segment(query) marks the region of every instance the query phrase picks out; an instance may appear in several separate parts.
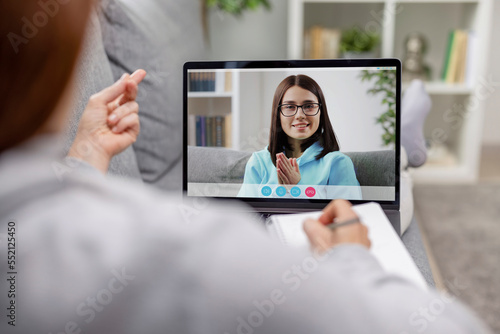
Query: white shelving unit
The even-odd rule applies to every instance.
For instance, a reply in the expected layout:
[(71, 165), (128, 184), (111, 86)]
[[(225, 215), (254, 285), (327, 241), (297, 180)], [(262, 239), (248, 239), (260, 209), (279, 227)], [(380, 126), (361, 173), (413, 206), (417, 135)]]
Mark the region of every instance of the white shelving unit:
[(240, 117), (239, 113), (240, 107), (240, 87), (239, 72), (235, 71), (231, 71), (231, 87), (230, 91), (225, 91), (223, 86), (217, 86), (215, 92), (188, 92), (188, 99), (190, 99), (190, 110), (187, 110), (189, 114), (204, 116), (222, 116), (231, 115), (231, 148), (237, 150), (239, 149), (240, 143)]
[(188, 98), (232, 98), (233, 96), (233, 92), (189, 92), (188, 94)]
[[(441, 161), (431, 161), (424, 166), (412, 171), (415, 183), (443, 183), (458, 182), (469, 183), (477, 181), (483, 121), (483, 108), (486, 92), (492, 87), (487, 87), (488, 75), (486, 67), (490, 36), (493, 0), (289, 0), (288, 35), (288, 58), (299, 59), (303, 57), (303, 41), (304, 31), (314, 25), (344, 29), (357, 25), (372, 32), (378, 30), (381, 36), (380, 57), (394, 57), (402, 59), (404, 55), (404, 40), (409, 33), (417, 31), (426, 37), (428, 44), (428, 51), (424, 59), (432, 70), (432, 80), (426, 83), (426, 88), (433, 101), (433, 107), (425, 125), (425, 136), (433, 142), (440, 142), (449, 152)], [(475, 76), (472, 85), (458, 84), (447, 84), (439, 80), (444, 61), (449, 33), (452, 29), (464, 29), (474, 31), (477, 37), (476, 59), (473, 63)]]

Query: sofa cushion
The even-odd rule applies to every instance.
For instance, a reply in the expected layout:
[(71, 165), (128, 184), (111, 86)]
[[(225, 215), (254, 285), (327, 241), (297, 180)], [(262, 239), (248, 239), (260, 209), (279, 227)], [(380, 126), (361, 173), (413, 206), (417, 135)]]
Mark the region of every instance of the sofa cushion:
[(223, 148), (201, 147), (190, 146), (188, 149), (188, 161), (190, 161), (188, 168), (189, 182), (202, 183), (242, 183), (246, 164), (252, 153), (250, 152), (240, 151)]
[[(190, 146), (188, 149), (188, 159), (190, 162), (188, 166), (188, 182), (209, 183), (242, 183), (246, 164), (251, 155), (251, 152), (238, 151), (224, 148), (202, 147)], [(344, 152), (353, 162), (357, 178), (361, 186), (395, 186), (395, 155), (393, 150), (385, 150), (384, 151), (362, 152)]]
[(114, 78), (118, 79), (125, 72), (131, 73), (138, 68), (144, 69), (149, 73), (141, 85), (137, 100), (140, 106), (141, 133), (133, 147), (136, 153), (138, 165), (144, 181), (165, 189), (180, 191), (182, 178), (182, 124), (183, 120), (182, 99), (182, 68), (185, 61), (198, 59), (203, 56), (204, 45), (201, 21), (201, 8), (199, 0), (106, 0), (101, 3), (102, 11), (101, 20), (105, 49), (109, 58)]
[[(84, 44), (76, 71), (76, 95), (74, 101), (74, 108), (70, 116), (65, 141), (66, 152), (68, 151), (75, 137), (78, 128), (78, 124), (82, 114), (89, 100), (90, 96), (113, 84), (114, 80), (104, 48), (101, 35), (101, 29), (97, 14), (95, 11), (91, 16)], [(135, 154), (133, 148), (129, 147), (110, 161), (109, 172), (111, 174), (129, 177), (137, 179), (141, 179), (141, 175), (139, 171)]]
[(362, 186), (395, 186), (395, 152), (392, 150), (383, 150), (381, 151), (359, 152), (345, 152), (343, 153), (350, 157), (353, 163), (358, 181)]

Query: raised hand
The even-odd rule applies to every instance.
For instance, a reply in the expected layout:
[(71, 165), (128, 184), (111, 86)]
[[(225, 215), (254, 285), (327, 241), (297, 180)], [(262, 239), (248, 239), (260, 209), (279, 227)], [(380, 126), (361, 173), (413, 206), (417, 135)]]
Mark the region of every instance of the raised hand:
[(85, 161), (105, 173), (113, 156), (120, 153), (136, 141), (140, 128), (138, 112), (140, 107), (135, 100), (137, 96), (139, 83), (145, 78), (146, 74), (145, 70), (138, 70), (131, 75), (124, 74), (121, 79), (111, 86), (92, 96), (81, 118), (76, 136), (68, 155)]

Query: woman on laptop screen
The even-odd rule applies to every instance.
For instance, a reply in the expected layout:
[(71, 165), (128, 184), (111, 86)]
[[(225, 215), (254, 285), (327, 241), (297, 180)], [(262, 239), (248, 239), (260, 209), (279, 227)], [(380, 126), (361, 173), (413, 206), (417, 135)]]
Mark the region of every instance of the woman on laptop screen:
[(352, 161), (349, 157), (340, 152), (338, 142), (329, 119), (324, 96), (320, 86), (311, 77), (304, 75), (294, 75), (286, 77), (278, 86), (273, 97), (271, 126), (269, 144), (264, 150), (253, 153), (246, 165), (243, 184), (237, 196), (244, 197), (285, 197), (331, 199), (335, 198), (356, 199), (361, 199), (361, 192)]

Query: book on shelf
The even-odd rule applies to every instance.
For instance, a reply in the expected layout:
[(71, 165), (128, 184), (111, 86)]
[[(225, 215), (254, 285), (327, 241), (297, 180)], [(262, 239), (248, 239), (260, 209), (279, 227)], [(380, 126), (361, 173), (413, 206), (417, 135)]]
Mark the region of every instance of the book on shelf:
[(457, 29), (450, 32), (447, 45), (442, 74), (442, 80), (450, 84), (458, 83), (462, 84), (466, 82), (469, 86), (473, 84), (474, 72), (473, 74), (475, 53), (474, 52), (474, 48), (476, 36), (474, 32), (458, 29)]
[(229, 148), (233, 147), (232, 138), (232, 114), (228, 114), (224, 119), (224, 122), (222, 126), (223, 131), (222, 135), (224, 139), (224, 146)]
[(206, 125), (205, 123), (206, 129), (206, 146), (214, 146), (213, 129), (213, 123), (214, 125), (213, 119), (214, 121), (213, 117), (206, 117), (205, 119)]
[(232, 73), (224, 71), (214, 71), (210, 72), (191, 72), (189, 75), (189, 92), (218, 92), (216, 93), (231, 92), (232, 90)]
[(216, 116), (214, 122), (215, 131), (214, 132), (214, 142), (216, 147), (224, 147), (223, 127), (224, 119), (220, 116)]
[(196, 146), (197, 145), (196, 128), (196, 121), (197, 123), (196, 116), (194, 115), (188, 115), (188, 145), (192, 146)]
[(227, 92), (231, 92), (232, 90), (232, 73), (228, 71), (226, 72), (224, 72), (224, 91)]
[(341, 31), (337, 29), (326, 28), (318, 26), (313, 26), (305, 32), (304, 39), (304, 58), (309, 59), (330, 59), (339, 57), (339, 49), (341, 37)]
[(195, 146), (218, 147), (231, 147), (231, 115), (221, 116), (212, 116), (190, 115), (188, 117), (188, 145)]
[(215, 92), (215, 82), (216, 84), (215, 76), (215, 72), (192, 72), (189, 76), (189, 92)]
[(199, 125), (200, 123), (200, 129), (199, 133), (201, 146), (207, 146), (206, 125), (206, 117), (204, 116), (200, 116), (200, 120)]

